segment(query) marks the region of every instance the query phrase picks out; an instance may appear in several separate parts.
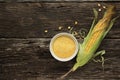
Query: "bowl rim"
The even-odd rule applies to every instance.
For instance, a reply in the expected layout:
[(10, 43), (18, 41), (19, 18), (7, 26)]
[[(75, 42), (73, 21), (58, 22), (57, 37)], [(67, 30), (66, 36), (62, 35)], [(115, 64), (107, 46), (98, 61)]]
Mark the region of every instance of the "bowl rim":
[[(53, 38), (52, 38), (50, 42), (49, 49), (51, 54), (56, 60), (64, 62), (72, 60), (77, 54), (78, 50), (78, 42), (76, 38), (71, 34), (69, 33), (64, 32), (56, 34)], [(59, 36), (64, 36), (62, 35), (70, 37), (75, 43), (76, 47), (76, 48), (73, 54), (71, 54), (73, 55), (67, 58), (61, 58), (55, 55), (55, 54), (52, 48), (52, 45), (56, 38), (61, 37)]]

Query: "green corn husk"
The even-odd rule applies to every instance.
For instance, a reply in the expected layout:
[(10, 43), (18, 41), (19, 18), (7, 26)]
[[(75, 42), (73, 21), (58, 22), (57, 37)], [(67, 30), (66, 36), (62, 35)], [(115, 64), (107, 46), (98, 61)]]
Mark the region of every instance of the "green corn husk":
[(69, 72), (74, 71), (78, 68), (83, 66), (87, 63), (88, 63), (89, 60), (91, 60), (94, 54), (98, 48), (100, 44), (106, 35), (112, 27), (116, 19), (117, 18), (112, 18), (115, 13), (114, 10), (115, 7), (111, 5), (109, 5), (105, 13), (104, 14), (103, 18), (101, 19), (97, 22), (96, 19), (97, 21), (98, 12), (94, 9), (93, 9), (95, 16), (95, 17), (92, 24), (91, 28), (87, 36), (84, 40), (82, 44), (80, 43), (79, 42), (80, 47), (79, 45), (80, 48), (76, 59), (76, 62), (71, 70), (63, 76), (61, 77), (65, 77)]
[(78, 53), (78, 55), (76, 61), (77, 61), (72, 70), (74, 71), (79, 67), (84, 66), (92, 57), (94, 53), (95, 53), (101, 42), (112, 27), (114, 22), (116, 18), (112, 19), (112, 15), (113, 16), (115, 12), (114, 11), (114, 6), (110, 5), (110, 7), (109, 5), (102, 19), (99, 20), (97, 24), (95, 24), (96, 22), (97, 16), (98, 14), (96, 10), (94, 9), (95, 16), (95, 20), (94, 20), (91, 28), (86, 38), (85, 38), (83, 43), (81, 44), (80, 45), (80, 49)]

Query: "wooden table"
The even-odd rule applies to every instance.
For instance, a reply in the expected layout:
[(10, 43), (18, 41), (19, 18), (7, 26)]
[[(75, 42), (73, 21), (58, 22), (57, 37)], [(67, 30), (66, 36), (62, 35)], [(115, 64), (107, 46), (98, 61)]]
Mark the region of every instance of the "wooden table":
[[(60, 62), (54, 59), (51, 55), (49, 51), (49, 43), (51, 38), (56, 34), (62, 32), (68, 32), (68, 26), (75, 27), (73, 28), (77, 31), (84, 28), (85, 29), (89, 30), (92, 21), (94, 17), (92, 9), (94, 8), (99, 9), (98, 4), (99, 3), (104, 6), (108, 4), (112, 4), (116, 6), (116, 14), (120, 16), (120, 2), (86, 2), (83, 1), (79, 2), (53, 2), (27, 3), (29, 2), (23, 3), (0, 3), (0, 80), (57, 80), (56, 78), (60, 77), (62, 75), (68, 71), (73, 65), (75, 62), (75, 58), (71, 61), (67, 62)], [(120, 80), (120, 17), (115, 23), (112, 29), (111, 30), (105, 38), (99, 48), (98, 51), (104, 49), (106, 50), (106, 54), (104, 56), (107, 60), (105, 61), (105, 65), (104, 72), (101, 63), (96, 63), (92, 61), (83, 67), (80, 68), (76, 71), (67, 76), (64, 80)], [(103, 10), (99, 12), (100, 16), (104, 10), (102, 9)], [(76, 20), (78, 23), (76, 26), (74, 23)], [(59, 27), (63, 27), (60, 31)]]

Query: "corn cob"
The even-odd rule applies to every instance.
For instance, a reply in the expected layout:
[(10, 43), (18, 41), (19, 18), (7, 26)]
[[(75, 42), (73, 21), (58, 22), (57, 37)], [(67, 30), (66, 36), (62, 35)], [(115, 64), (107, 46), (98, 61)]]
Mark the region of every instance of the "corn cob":
[(104, 14), (103, 18), (101, 19), (97, 22), (96, 19), (97, 21), (98, 12), (94, 9), (95, 18), (94, 19), (90, 30), (88, 34), (84, 40), (83, 43), (79, 43), (80, 47), (76, 60), (76, 62), (71, 70), (63, 76), (61, 77), (65, 77), (69, 72), (74, 71), (78, 68), (85, 65), (91, 58), (92, 60), (92, 57), (96, 54), (94, 54), (99, 46), (101, 42), (104, 38), (108, 32), (112, 27), (116, 18), (114, 18), (112, 19), (113, 16), (115, 12), (114, 13), (114, 9), (115, 7), (111, 5), (109, 5), (105, 13)]
[[(95, 24), (95, 20), (92, 26), (90, 31), (82, 44), (80, 44), (80, 49), (78, 53), (77, 60), (75, 61), (77, 61), (73, 68), (72, 67), (72, 71), (74, 71), (79, 67), (84, 66), (92, 57), (96, 51), (100, 44), (103, 39), (108, 32), (112, 26), (115, 20), (115, 19), (116, 18), (112, 19), (114, 12), (115, 14), (114, 9), (115, 7), (111, 5), (109, 6), (108, 7), (102, 19), (99, 20), (97, 24)], [(96, 17), (98, 13), (96, 12), (98, 11), (94, 11), (96, 15)]]

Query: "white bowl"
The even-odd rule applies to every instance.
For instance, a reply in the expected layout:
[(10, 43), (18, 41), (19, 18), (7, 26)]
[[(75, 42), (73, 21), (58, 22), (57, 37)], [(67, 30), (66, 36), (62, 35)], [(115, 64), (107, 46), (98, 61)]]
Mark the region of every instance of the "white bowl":
[[(78, 50), (78, 41), (77, 40), (72, 34), (68, 33), (60, 33), (56, 35), (51, 39), (49, 48), (52, 56), (57, 60), (60, 61), (64, 62), (69, 61), (74, 58), (77, 54)], [(76, 48), (73, 54), (71, 54), (73, 55), (67, 58), (61, 58), (55, 55), (54, 50), (53, 52), (52, 45), (53, 43), (56, 38), (60, 37), (61, 36), (68, 36), (69, 37), (75, 42)], [(66, 43), (66, 45), (67, 45), (67, 44)]]

